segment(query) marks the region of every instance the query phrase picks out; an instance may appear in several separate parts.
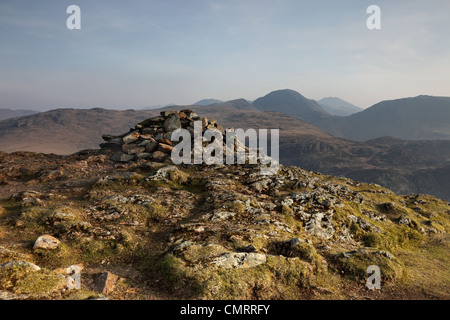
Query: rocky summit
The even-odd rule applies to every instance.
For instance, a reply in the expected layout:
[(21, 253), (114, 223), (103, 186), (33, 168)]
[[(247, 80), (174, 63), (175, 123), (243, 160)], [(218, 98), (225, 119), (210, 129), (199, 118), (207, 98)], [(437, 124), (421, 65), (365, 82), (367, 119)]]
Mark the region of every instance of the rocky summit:
[[(191, 131), (193, 121), (202, 120), (202, 129), (215, 128), (223, 132), (223, 128), (213, 120), (200, 117), (188, 109), (177, 112), (168, 111), (139, 123), (123, 135), (105, 137), (100, 150), (86, 150), (66, 156), (25, 152), (0, 153), (0, 299), (328, 299), (449, 299), (449, 257), (450, 205), (445, 201), (423, 194), (398, 195), (380, 186), (317, 173), (296, 167), (280, 166), (276, 174), (262, 175), (259, 164), (207, 165), (174, 165), (169, 155), (174, 145), (170, 134), (180, 127)], [(379, 267), (381, 277), (379, 289), (369, 290), (368, 282), (373, 266)]]

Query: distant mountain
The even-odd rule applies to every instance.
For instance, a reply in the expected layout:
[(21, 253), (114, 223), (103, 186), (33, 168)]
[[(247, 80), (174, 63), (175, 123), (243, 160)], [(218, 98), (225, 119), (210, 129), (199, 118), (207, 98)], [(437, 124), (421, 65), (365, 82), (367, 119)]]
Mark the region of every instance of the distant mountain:
[(193, 104), (203, 106), (211, 105), (219, 103), (223, 103), (223, 101), (215, 99), (203, 99)]
[(352, 104), (337, 97), (327, 97), (317, 101), (322, 107), (325, 110), (332, 115), (339, 116), (348, 116), (355, 113), (362, 111), (363, 109), (356, 106)]
[(169, 103), (169, 104), (162, 105), (158, 105), (145, 107), (139, 110), (150, 110), (163, 108), (168, 107), (175, 106), (177, 105), (173, 103)]
[(301, 119), (307, 121), (317, 120), (328, 117), (329, 113), (322, 108), (317, 102), (306, 98), (294, 90), (285, 89), (271, 92), (265, 96), (257, 99), (252, 103), (258, 110), (265, 111), (275, 111), (284, 113)]
[(362, 141), (387, 136), (410, 140), (423, 140), (450, 139), (450, 97), (439, 97), (422, 95), (416, 97), (385, 101), (378, 103), (371, 107), (353, 115), (345, 117), (334, 117), (317, 119), (313, 119), (312, 123), (320, 127), (332, 135), (358, 141)]
[(226, 102), (218, 103), (211, 105), (212, 106), (216, 108), (229, 108), (239, 110), (257, 110), (257, 108), (246, 100), (242, 98), (241, 99), (231, 100)]
[(30, 110), (26, 110), (22, 109), (18, 110), (4, 109), (0, 109), (0, 121), (2, 120), (6, 120), (6, 119), (24, 116), (33, 114), (38, 113), (38, 111)]
[(140, 111), (128, 110), (124, 111), (118, 110), (108, 110), (100, 108), (92, 109), (57, 109), (28, 116), (0, 121), (0, 150), (10, 152), (22, 150), (45, 153), (68, 154), (75, 152), (81, 149), (92, 148), (96, 148), (101, 141), (101, 134), (112, 134), (120, 132), (127, 129), (138, 121), (156, 113), (154, 110), (138, 110)]

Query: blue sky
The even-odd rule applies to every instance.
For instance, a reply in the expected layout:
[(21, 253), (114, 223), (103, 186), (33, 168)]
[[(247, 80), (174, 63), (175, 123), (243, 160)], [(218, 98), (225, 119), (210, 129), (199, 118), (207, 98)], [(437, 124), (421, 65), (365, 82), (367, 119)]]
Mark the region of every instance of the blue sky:
[[(45, 110), (64, 107), (83, 108), (99, 107), (112, 108), (140, 108), (171, 103), (189, 104), (204, 98), (227, 100), (238, 98), (253, 100), (274, 90), (286, 88), (296, 90), (312, 100), (335, 95), (363, 108), (380, 101), (423, 94), (450, 96), (450, 0), (395, 1), (361, 0), (324, 1), (276, 0), (266, 1), (204, 0), (166, 1), (138, 0), (120, 1), (70, 0), (38, 1), (0, 0), (0, 108)], [(381, 30), (366, 29), (367, 6), (375, 4), (381, 7)], [(66, 8), (73, 3), (81, 8), (81, 30), (68, 30)]]

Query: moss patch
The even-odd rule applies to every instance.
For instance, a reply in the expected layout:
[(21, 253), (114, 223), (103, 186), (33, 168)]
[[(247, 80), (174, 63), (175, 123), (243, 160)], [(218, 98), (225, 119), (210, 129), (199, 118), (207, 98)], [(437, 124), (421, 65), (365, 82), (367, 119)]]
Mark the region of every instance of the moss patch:
[(13, 267), (8, 267), (0, 269), (0, 290), (7, 290), (17, 294), (25, 294), (37, 297), (46, 296), (54, 291), (62, 288), (65, 286), (66, 282), (65, 278), (50, 271), (46, 270), (33, 271), (26, 267), (20, 266), (15, 266)]
[(378, 251), (362, 250), (357, 252), (352, 253), (348, 256), (344, 255), (337, 255), (334, 260), (339, 270), (349, 277), (356, 280), (364, 280), (368, 278), (367, 269), (370, 265), (375, 265), (379, 267), (381, 271), (382, 281), (395, 282), (406, 279), (406, 274), (404, 266), (397, 258), (393, 257), (390, 259)]

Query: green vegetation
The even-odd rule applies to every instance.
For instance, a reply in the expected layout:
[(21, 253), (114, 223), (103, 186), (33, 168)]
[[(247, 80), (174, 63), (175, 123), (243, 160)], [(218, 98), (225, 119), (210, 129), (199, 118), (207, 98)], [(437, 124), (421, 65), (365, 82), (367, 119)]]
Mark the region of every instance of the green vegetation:
[(240, 201), (236, 201), (232, 202), (228, 202), (224, 203), (224, 207), (225, 207), (230, 211), (235, 212), (238, 214), (244, 214), (246, 210), (245, 205)]
[(353, 253), (348, 257), (344, 255), (340, 255), (335, 258), (335, 262), (338, 268), (347, 276), (356, 280), (362, 280), (367, 279), (367, 268), (371, 265), (375, 265), (379, 267), (384, 281), (389, 282), (395, 282), (407, 279), (406, 278), (406, 274), (404, 266), (398, 259), (394, 258), (390, 259), (378, 251), (360, 251)]
[(28, 294), (37, 298), (41, 296), (47, 295), (56, 290), (63, 287), (65, 284), (65, 279), (50, 271), (42, 269), (38, 271), (35, 271), (28, 267), (20, 266), (13, 266), (9, 267), (0, 268), (0, 290), (8, 290), (18, 294)]

